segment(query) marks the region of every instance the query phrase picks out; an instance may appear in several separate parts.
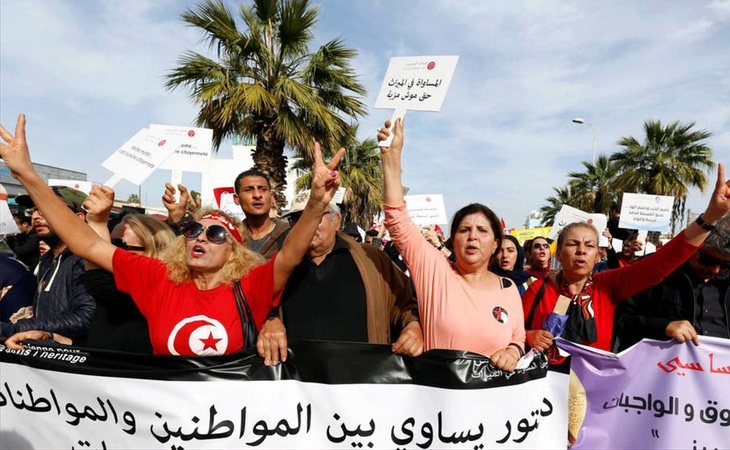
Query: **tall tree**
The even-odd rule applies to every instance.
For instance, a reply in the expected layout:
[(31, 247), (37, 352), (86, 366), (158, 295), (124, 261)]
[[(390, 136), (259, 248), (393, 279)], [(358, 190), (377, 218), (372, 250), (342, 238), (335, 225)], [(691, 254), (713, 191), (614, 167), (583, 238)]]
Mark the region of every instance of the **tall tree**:
[(584, 172), (570, 172), (568, 175), (570, 179), (569, 182), (574, 199), (580, 205), (580, 209), (589, 212), (607, 214), (611, 206), (618, 198), (619, 191), (616, 190), (615, 180), (618, 173), (616, 164), (606, 155), (599, 155), (594, 164), (586, 161), (582, 163), (585, 168)]
[(665, 126), (658, 120), (644, 122), (645, 135), (642, 143), (632, 136), (622, 137), (617, 143), (624, 149), (612, 155), (611, 160), (615, 162), (620, 173), (616, 180), (617, 188), (625, 192), (631, 192), (675, 196), (671, 223), (673, 232), (676, 224), (684, 219), (686, 198), (690, 187), (694, 187), (703, 192), (708, 184), (707, 173), (714, 167), (711, 148), (703, 141), (712, 135), (708, 130), (694, 130), (695, 123), (682, 123), (675, 121)]
[(190, 89), (192, 98), (200, 107), (196, 121), (198, 125), (213, 129), (213, 139), (216, 150), (225, 138), (235, 135), (256, 137), (256, 147), (252, 153), (254, 163), (269, 175), (279, 206), (283, 206), (286, 169), (285, 146), (289, 146), (298, 154), (310, 154), (313, 139), (320, 140), (326, 153), (343, 137), (348, 123), (345, 119), (364, 115), (366, 108), (360, 97), (365, 96), (365, 88), (358, 82), (350, 64), (357, 51), (346, 47), (340, 39), (331, 40), (311, 53), (308, 47), (313, 38), (312, 30), (317, 20), (317, 9), (307, 0), (254, 0), (252, 4), (241, 4), (239, 15), (243, 25), (240, 29), (229, 9), (221, 0), (204, 0), (193, 9), (186, 10), (181, 17), (184, 22), (201, 30), (204, 39), (216, 54), (217, 61), (192, 51), (185, 52), (178, 61), (179, 65), (168, 74), (166, 86), (170, 90), (182, 86)]
[[(371, 225), (374, 217), (381, 212), (383, 179), (379, 148), (375, 140), (371, 138), (361, 141), (357, 139), (357, 126), (349, 127), (343, 143), (347, 151), (339, 166), (341, 185), (346, 189), (345, 194), (343, 216), (345, 220), (355, 222), (362, 226), (367, 227)], [(308, 188), (311, 184), (311, 174), (308, 170), (311, 164), (304, 158), (300, 158), (292, 165), (300, 174), (296, 181), (296, 190), (300, 191)]]
[(540, 210), (543, 214), (542, 220), (541, 222), (542, 226), (550, 226), (553, 224), (555, 217), (564, 204), (570, 206), (580, 209), (580, 207), (569, 183), (568, 185), (559, 188), (553, 187), (553, 191), (557, 194), (546, 198), (547, 205), (540, 208)]

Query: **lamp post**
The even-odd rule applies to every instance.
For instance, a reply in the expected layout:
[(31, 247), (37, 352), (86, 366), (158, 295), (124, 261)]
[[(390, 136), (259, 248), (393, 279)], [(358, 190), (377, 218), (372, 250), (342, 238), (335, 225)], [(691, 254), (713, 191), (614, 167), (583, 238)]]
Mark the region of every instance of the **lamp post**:
[(584, 124), (590, 127), (592, 131), (592, 162), (595, 166), (595, 130), (592, 124), (587, 122), (582, 118), (574, 118), (571, 122), (578, 124)]

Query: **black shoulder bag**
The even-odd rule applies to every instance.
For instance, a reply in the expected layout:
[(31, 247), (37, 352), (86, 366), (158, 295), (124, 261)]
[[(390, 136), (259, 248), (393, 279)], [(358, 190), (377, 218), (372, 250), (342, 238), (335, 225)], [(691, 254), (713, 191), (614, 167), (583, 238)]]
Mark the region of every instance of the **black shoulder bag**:
[(241, 285), (240, 281), (236, 281), (233, 286), (233, 290), (241, 322), (244, 341), (243, 351), (256, 349), (257, 333), (252, 313), (250, 309)]

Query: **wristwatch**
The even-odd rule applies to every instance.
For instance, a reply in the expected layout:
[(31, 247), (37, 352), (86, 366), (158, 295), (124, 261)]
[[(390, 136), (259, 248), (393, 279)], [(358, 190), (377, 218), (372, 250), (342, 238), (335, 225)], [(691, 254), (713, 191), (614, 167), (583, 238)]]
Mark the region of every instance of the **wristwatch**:
[(716, 229), (715, 225), (709, 224), (703, 220), (703, 213), (702, 213), (696, 218), (695, 222), (696, 224), (706, 231), (712, 231)]

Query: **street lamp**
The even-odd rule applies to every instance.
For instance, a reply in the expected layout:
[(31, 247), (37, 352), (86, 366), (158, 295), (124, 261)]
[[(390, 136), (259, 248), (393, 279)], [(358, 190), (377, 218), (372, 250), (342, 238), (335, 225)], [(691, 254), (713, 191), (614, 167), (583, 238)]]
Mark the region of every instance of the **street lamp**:
[(571, 122), (578, 124), (584, 124), (590, 127), (592, 131), (592, 162), (595, 166), (595, 130), (593, 126), (582, 118), (574, 118)]

